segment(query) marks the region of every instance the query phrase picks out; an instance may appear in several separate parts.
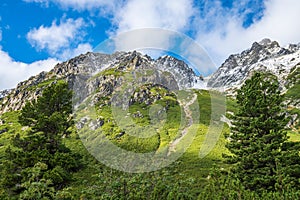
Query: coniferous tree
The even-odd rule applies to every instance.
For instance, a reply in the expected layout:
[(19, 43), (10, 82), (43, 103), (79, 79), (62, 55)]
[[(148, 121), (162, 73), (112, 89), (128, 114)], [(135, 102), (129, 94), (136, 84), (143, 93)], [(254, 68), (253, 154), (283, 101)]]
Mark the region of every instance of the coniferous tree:
[[(284, 129), (287, 123), (283, 109), (283, 97), (280, 93), (279, 82), (275, 76), (267, 73), (256, 72), (237, 92), (237, 98), (238, 110), (233, 117), (233, 125), (230, 137), (230, 141), (226, 146), (232, 154), (226, 156), (228, 161), (235, 164), (232, 170), (247, 189), (256, 190), (275, 190), (277, 186), (283, 183), (282, 178), (290, 176), (298, 179), (297, 171), (289, 170), (295, 174), (288, 173), (288, 162), (296, 166), (299, 159), (298, 150), (294, 147), (298, 144), (287, 145), (287, 135)], [(290, 158), (284, 158), (284, 155), (290, 155)], [(293, 146), (293, 149), (289, 149), (288, 146)]]
[(300, 142), (296, 142), (289, 141), (285, 142), (284, 142), (281, 148), (281, 155), (278, 159), (280, 163), (278, 167), (278, 181), (276, 185), (276, 189), (282, 190), (286, 190), (291, 188), (299, 190), (300, 186), (300, 158), (299, 154), (300, 148)]
[[(12, 142), (12, 147), (7, 149), (5, 155), (6, 164), (3, 173), (4, 177), (2, 183), (10, 195), (20, 194), (25, 195), (30, 199), (30, 195), (35, 190), (40, 190), (41, 193), (52, 190), (51, 188), (60, 189), (70, 180), (70, 172), (77, 170), (80, 165), (79, 161), (80, 157), (78, 154), (74, 153), (63, 144), (62, 140), (62, 136), (68, 134), (68, 129), (74, 124), (70, 116), (72, 109), (72, 92), (68, 88), (68, 84), (60, 81), (50, 85), (36, 101), (32, 102), (27, 102), (25, 106), (22, 110), (19, 119), (21, 125), (30, 127), (29, 133), (20, 135), (18, 132)], [(48, 187), (43, 188), (46, 182)], [(36, 166), (43, 166), (41, 169)], [(39, 169), (38, 174), (35, 170)]]

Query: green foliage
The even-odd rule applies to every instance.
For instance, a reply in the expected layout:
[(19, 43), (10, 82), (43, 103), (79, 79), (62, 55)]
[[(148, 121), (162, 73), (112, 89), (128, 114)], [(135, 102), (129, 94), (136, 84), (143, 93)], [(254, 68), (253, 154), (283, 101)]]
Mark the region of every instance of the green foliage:
[[(282, 177), (289, 177), (294, 181), (298, 180), (299, 174), (290, 169), (297, 166), (299, 159), (299, 154), (295, 147), (292, 148), (296, 143), (291, 144), (287, 143), (287, 135), (284, 128), (287, 123), (282, 105), (283, 97), (280, 93), (278, 79), (274, 76), (269, 74), (255, 73), (241, 88), (237, 93), (237, 99), (238, 109), (233, 118), (233, 123), (232, 132), (229, 137), (230, 141), (226, 146), (231, 152), (231, 156), (226, 156), (228, 162), (235, 164), (232, 171), (247, 189), (258, 191), (274, 191), (278, 189), (277, 186), (283, 183)], [(296, 182), (290, 184), (296, 187)], [(291, 156), (285, 157), (289, 154)]]
[[(7, 128), (8, 131), (0, 135), (0, 164), (1, 176), (0, 199), (118, 199), (230, 199), (299, 199), (299, 192), (290, 187), (290, 183), (295, 183), (299, 180), (295, 177), (299, 168), (295, 149), (300, 148), (293, 143), (282, 145), (283, 155), (278, 158), (277, 175), (283, 179), (278, 179), (276, 183), (277, 192), (265, 192), (260, 193), (246, 189), (235, 175), (222, 172), (214, 172), (208, 177), (214, 164), (227, 169), (233, 165), (223, 164), (222, 153), (229, 151), (225, 148), (226, 139), (221, 136), (213, 150), (204, 158), (200, 159), (198, 155), (206, 136), (211, 115), (211, 97), (214, 93), (202, 90), (197, 92), (200, 109), (200, 124), (195, 124), (188, 130), (195, 132), (195, 137), (192, 143), (183, 156), (166, 168), (153, 172), (138, 174), (128, 174), (106, 167), (91, 156), (81, 141), (91, 134), (83, 129), (84, 135), (77, 136), (72, 122), (65, 124), (60, 122), (55, 125), (58, 119), (71, 119), (63, 116), (41, 114), (37, 112), (48, 113), (42, 105), (40, 110), (32, 106), (35, 110), (34, 115), (29, 116), (28, 124), (29, 128), (22, 127), (18, 120), (20, 112), (10, 112), (0, 116), (5, 122), (0, 128)], [(141, 138), (131, 137), (127, 134), (117, 137), (122, 131), (119, 126), (121, 122), (130, 130), (130, 125), (123, 120), (117, 124), (108, 104), (110, 96), (102, 97), (97, 105), (97, 113), (91, 116), (91, 120), (101, 119), (105, 121), (101, 128), (107, 137), (118, 146), (131, 151), (142, 152), (154, 151), (169, 144), (180, 134), (180, 123), (184, 114), (177, 102), (176, 96), (168, 94), (166, 90), (155, 86), (151, 91), (154, 96), (158, 95), (162, 98), (148, 105), (138, 103), (131, 105), (125, 114), (132, 118), (135, 123), (139, 124), (141, 130), (151, 123), (151, 119), (160, 108), (167, 108), (165, 121), (158, 127), (156, 136), (149, 138)], [(52, 120), (50, 124), (55, 130), (52, 135), (44, 133), (45, 128), (37, 123), (45, 123)], [(227, 99), (227, 111), (237, 112), (237, 105), (234, 99)], [(291, 133), (291, 141), (299, 140), (299, 134)], [(216, 95), (217, 107), (221, 107), (222, 98)], [(225, 126), (223, 132), (229, 133), (229, 127)], [(39, 122), (39, 116), (43, 116), (44, 122)], [(284, 163), (279, 160), (288, 158), (289, 161)], [(218, 120), (221, 116), (213, 116), (213, 120)], [(79, 113), (79, 119), (87, 113)], [(56, 151), (50, 151), (50, 147), (56, 147)], [(286, 171), (295, 176), (286, 176)], [(83, 105), (82, 112), (88, 112)], [(57, 145), (51, 142), (51, 138), (56, 141)], [(136, 116), (139, 111), (143, 117)], [(37, 101), (31, 104), (37, 105)], [(160, 119), (158, 115), (155, 119)]]
[(64, 187), (67, 182), (71, 180), (71, 172), (76, 171), (80, 166), (80, 156), (76, 153), (71, 152), (62, 142), (62, 137), (64, 134), (68, 135), (68, 129), (73, 123), (70, 117), (72, 110), (71, 98), (72, 94), (68, 89), (68, 84), (60, 82), (53, 84), (48, 88), (44, 90), (43, 95), (34, 102), (27, 102), (19, 117), (19, 121), (22, 125), (30, 127), (29, 131), (21, 136), (18, 132), (11, 141), (11, 146), (6, 149), (3, 160), (2, 179), (1, 184), (5, 189), (10, 197), (18, 195), (23, 199), (53, 199), (55, 189), (60, 189)]
[(276, 185), (275, 185), (277, 189), (281, 191), (286, 190), (290, 187), (299, 189), (300, 173), (300, 155), (299, 157), (300, 142), (288, 141), (287, 141), (282, 144), (281, 149), (281, 154), (279, 158), (278, 157), (277, 175), (279, 179), (277, 181)]
[(54, 82), (57, 82), (55, 81), (63, 83), (64, 82), (63, 80), (59, 80), (58, 78), (58, 80), (55, 78), (50, 78), (52, 79), (48, 79), (42, 82), (41, 82), (36, 85), (31, 86), (26, 89), (30, 91), (35, 91), (37, 89), (48, 87), (50, 85)]
[(292, 101), (295, 105), (300, 103), (300, 68), (300, 64), (297, 65), (291, 69), (291, 73), (288, 75), (287, 80), (289, 81), (287, 85), (288, 90), (286, 93), (286, 98)]
[[(147, 84), (142, 86), (135, 91), (136, 94), (146, 90), (150, 100), (147, 104), (144, 102), (135, 102), (131, 104), (127, 110), (116, 108), (114, 108), (114, 113), (118, 113), (118, 115), (113, 114), (111, 106), (106, 103), (110, 98), (106, 96), (99, 99), (98, 103), (96, 104), (97, 116), (93, 117), (104, 120), (104, 124), (100, 128), (111, 141), (116, 145), (126, 150), (141, 153), (155, 151), (159, 148), (166, 145), (178, 136), (178, 135), (183, 113), (177, 101), (176, 95), (170, 92), (165, 88), (158, 85)], [(141, 134), (148, 135), (146, 134), (152, 135), (152, 137), (142, 138), (131, 136)], [(90, 131), (85, 129), (79, 132), (85, 132), (83, 137), (88, 137)], [(140, 101), (137, 97), (135, 100)]]
[(198, 197), (199, 200), (234, 200), (238, 199), (245, 200), (258, 200), (262, 199), (267, 200), (283, 200), (281, 199), (289, 200), (300, 199), (300, 191), (292, 188), (287, 188), (281, 191), (269, 191), (265, 190), (260, 193), (246, 189), (237, 177), (233, 174), (228, 174), (221, 170), (216, 168), (214, 168), (208, 178), (208, 183), (201, 192)]
[(95, 164), (93, 165), (99, 169), (97, 172), (92, 169), (88, 169), (89, 172), (94, 171), (94, 175), (90, 177), (85, 176), (78, 180), (78, 181), (86, 183), (79, 193), (77, 188), (68, 187), (69, 191), (73, 194), (74, 199), (124, 199), (174, 199), (194, 199), (197, 197), (196, 192), (191, 190), (194, 186), (196, 179), (181, 174), (175, 175), (177, 171), (173, 168), (168, 168), (153, 172), (138, 174), (133, 174), (121, 172), (116, 170), (110, 169), (99, 164)]
[[(0, 125), (0, 130), (5, 130), (7, 131), (1, 134), (0, 135), (0, 161), (4, 156), (6, 147), (10, 145), (11, 139), (14, 135), (14, 133), (21, 131), (22, 127), (19, 123), (18, 120), (18, 118), (20, 113), (19, 111), (15, 111), (13, 112), (7, 112), (0, 116), (0, 119), (4, 121), (4, 124)], [(26, 130), (22, 131), (25, 132), (25, 131)]]
[[(214, 91), (198, 90), (200, 91), (195, 91), (198, 95), (198, 99), (197, 97), (199, 107), (200, 115), (200, 123), (205, 125), (209, 125), (212, 121), (219, 121), (220, 118), (223, 113), (224, 115), (225, 107), (225, 101), (226, 101), (225, 97), (221, 93)], [(228, 105), (234, 104), (234, 102), (229, 99), (228, 100), (229, 104)], [(212, 106), (214, 106), (214, 113), (212, 113)]]
[[(290, 108), (292, 109), (288, 109), (287, 111), (289, 114), (291, 116), (296, 116), (296, 118), (294, 119), (291, 117), (290, 118), (290, 120), (294, 120), (291, 122), (293, 122), (293, 127), (291, 127), (297, 130), (298, 128), (298, 134), (300, 131), (300, 109), (294, 108)], [(298, 124), (297, 122), (298, 120)]]
[(110, 68), (108, 69), (107, 69), (103, 71), (100, 72), (92, 77), (91, 80), (95, 79), (102, 76), (108, 76), (112, 75), (116, 77), (119, 77), (125, 74), (125, 72), (114, 68)]
[(54, 187), (51, 187), (52, 183), (51, 179), (42, 179), (43, 171), (47, 171), (48, 167), (45, 163), (43, 163), (39, 162), (34, 165), (34, 167), (26, 169), (27, 171), (28, 176), (27, 180), (20, 186), (26, 189), (20, 194), (20, 199), (41, 199), (45, 200), (48, 199), (52, 199), (55, 195), (55, 191)]
[(33, 102), (27, 102), (21, 112), (19, 119), (20, 123), (24, 126), (30, 126), (34, 132), (40, 131), (48, 134), (49, 136), (54, 135), (59, 135), (67, 133), (67, 128), (72, 125), (72, 121), (70, 117), (70, 113), (72, 112), (72, 92), (68, 88), (67, 83), (63, 82), (59, 82), (52, 85), (48, 88), (44, 90), (43, 95)]
[(286, 94), (286, 96), (288, 99), (292, 99), (296, 101), (298, 103), (299, 103), (300, 95), (300, 83), (297, 83), (290, 88), (288, 90)]
[(300, 82), (300, 62), (299, 64), (292, 68), (289, 75), (288, 74), (287, 80), (289, 81), (288, 83), (288, 87), (289, 87), (294, 84), (296, 84)]

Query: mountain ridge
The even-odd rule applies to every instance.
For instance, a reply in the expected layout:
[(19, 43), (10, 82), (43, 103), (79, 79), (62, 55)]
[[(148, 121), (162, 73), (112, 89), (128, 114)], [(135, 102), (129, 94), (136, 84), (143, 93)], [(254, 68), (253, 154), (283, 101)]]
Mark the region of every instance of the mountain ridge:
[[(55, 65), (53, 69), (48, 72), (42, 72), (37, 75), (19, 83), (15, 89), (0, 91), (0, 114), (12, 110), (20, 110), (24, 105), (26, 101), (30, 101), (37, 98), (41, 93), (44, 87), (56, 81), (64, 79), (73, 87), (74, 80), (78, 79), (78, 74), (83, 79), (87, 80), (101, 72), (106, 70), (115, 68), (120, 71), (139, 69), (155, 69), (171, 73), (176, 78), (172, 82), (180, 88), (194, 88), (198, 89), (207, 83), (207, 89), (220, 90), (224, 90), (229, 94), (233, 94), (236, 88), (239, 88), (244, 81), (251, 76), (253, 71), (269, 71), (278, 76), (284, 92), (290, 87), (288, 78), (294, 68), (297, 69), (300, 65), (300, 44), (291, 44), (285, 47), (281, 47), (278, 42), (265, 39), (259, 42), (254, 42), (250, 48), (238, 54), (230, 55), (220, 67), (209, 77), (204, 78), (196, 75), (194, 71), (185, 62), (168, 55), (154, 59), (147, 55), (143, 55), (135, 51), (131, 52), (117, 52), (110, 54), (94, 53), (90, 52), (82, 54), (67, 61)], [(91, 83), (92, 85), (89, 90), (92, 90), (99, 86), (102, 80), (98, 80)], [(154, 82), (158, 78), (152, 77)], [(168, 83), (171, 88), (172, 86)]]
[(279, 79), (282, 84), (281, 86), (285, 88), (286, 79), (292, 68), (300, 64), (300, 44), (291, 44), (286, 47), (281, 47), (278, 42), (268, 39), (264, 39), (259, 42), (254, 42), (250, 48), (244, 51), (239, 54), (234, 54), (229, 56), (216, 72), (212, 74), (207, 84), (209, 88), (224, 88), (225, 90), (239, 88), (244, 81), (250, 76), (252, 71), (268, 71), (276, 75)]
[[(137, 69), (153, 69), (168, 72), (177, 78), (175, 78), (173, 83), (178, 85), (178, 88), (192, 87), (196, 82), (203, 81), (201, 77), (197, 76), (193, 70), (183, 61), (177, 59), (170, 56), (164, 56), (155, 60), (148, 56), (134, 51), (132, 52), (116, 52), (113, 54), (94, 53), (90, 52), (83, 54), (64, 62), (56, 64), (53, 69), (48, 72), (42, 72), (35, 76), (30, 77), (29, 79), (21, 82), (15, 88), (1, 93), (0, 102), (0, 114), (12, 110), (19, 110), (24, 106), (26, 101), (30, 101), (37, 98), (41, 93), (44, 87), (56, 81), (63, 80), (67, 81), (71, 88), (76, 80), (81, 79), (86, 81), (100, 73), (106, 70), (128, 71)], [(97, 80), (98, 81), (90, 81), (90, 90), (94, 90), (101, 85), (101, 81)], [(172, 88), (172, 84), (167, 84)], [(113, 79), (116, 77), (109, 77)], [(152, 77), (156, 80), (158, 78)], [(109, 80), (113, 82), (114, 80)]]

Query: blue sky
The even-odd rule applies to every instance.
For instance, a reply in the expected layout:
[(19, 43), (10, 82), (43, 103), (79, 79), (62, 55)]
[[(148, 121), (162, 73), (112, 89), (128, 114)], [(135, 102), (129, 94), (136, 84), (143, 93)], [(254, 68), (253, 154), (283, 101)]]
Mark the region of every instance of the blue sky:
[(94, 49), (100, 42), (124, 32), (144, 28), (162, 28), (184, 34), (191, 38), (205, 50), (217, 67), (231, 54), (239, 52), (249, 47), (254, 41), (258, 41), (264, 38), (270, 38), (278, 41), (282, 45), (300, 42), (300, 23), (296, 20), (300, 19), (300, 0), (194, 0), (67, 0), (0, 0), (0, 89), (15, 87), (17, 83), (44, 70), (49, 70), (57, 63)]

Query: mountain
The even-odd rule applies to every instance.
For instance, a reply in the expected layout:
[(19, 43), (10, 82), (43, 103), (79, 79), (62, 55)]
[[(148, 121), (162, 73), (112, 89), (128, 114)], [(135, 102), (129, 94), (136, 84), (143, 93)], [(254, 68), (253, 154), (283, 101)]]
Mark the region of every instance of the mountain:
[(4, 91), (0, 91), (0, 100), (7, 96), (11, 91), (12, 90), (2, 90)]
[[(0, 163), (0, 173), (24, 178), (29, 187), (21, 195), (34, 193), (39, 195), (43, 190), (59, 199), (105, 199), (109, 198), (140, 199), (202, 199), (200, 193), (210, 200), (211, 187), (205, 187), (213, 177), (212, 169), (220, 169), (216, 176), (232, 166), (223, 163), (223, 154), (229, 151), (224, 147), (230, 138), (230, 121), (226, 116), (236, 112), (236, 103), (234, 98), (224, 98), (223, 93), (206, 90), (191, 90), (177, 91), (186, 88), (190, 89), (206, 83), (201, 77), (197, 76), (187, 64), (171, 56), (164, 56), (157, 59), (135, 52), (117, 52), (113, 54), (87, 53), (58, 64), (50, 72), (43, 72), (18, 84), (16, 89), (0, 92)], [(72, 118), (75, 123), (61, 139), (72, 152), (82, 155), (73, 161), (81, 163), (76, 172), (66, 174), (61, 172), (60, 165), (52, 171), (49, 184), (39, 175), (45, 168), (42, 161), (51, 159), (41, 152), (42, 162), (32, 163), (32, 167), (25, 169), (26, 173), (14, 173), (19, 170), (18, 165), (10, 165), (10, 160), (6, 158), (7, 152), (13, 157), (23, 157), (10, 152), (23, 152), (13, 145), (17, 144), (30, 146), (31, 151), (41, 151), (32, 148), (33, 144), (43, 144), (39, 138), (44, 138), (40, 132), (32, 134), (31, 129), (20, 124), (20, 110), (26, 102), (35, 99), (40, 96), (45, 88), (62, 81), (67, 82), (74, 93)], [(299, 44), (283, 48), (276, 42), (265, 40), (259, 43), (254, 43), (250, 49), (230, 57), (210, 79), (208, 84), (215, 90), (222, 86), (232, 90), (240, 85), (255, 69), (273, 71), (282, 80), (288, 102), (286, 112), (290, 115), (289, 131), (290, 141), (299, 141), (300, 114), (299, 103), (300, 78), (299, 55)], [(62, 176), (68, 176), (71, 180), (55, 189), (52, 183), (52, 177), (60, 181)], [(0, 199), (8, 199), (7, 187), (1, 185), (4, 175), (0, 177)], [(12, 174), (1, 170), (6, 163)], [(51, 120), (60, 121), (54, 113)], [(59, 161), (66, 158), (54, 155)], [(23, 138), (28, 138), (30, 142), (23, 143)], [(17, 199), (19, 194), (11, 194)], [(129, 174), (123, 171), (136, 172)], [(25, 157), (29, 163), (33, 161)], [(223, 126), (223, 121), (229, 125)], [(20, 183), (15, 186), (20, 188)]]
[(300, 114), (299, 110), (300, 106), (300, 44), (291, 44), (286, 47), (281, 47), (276, 41), (272, 41), (269, 39), (263, 39), (262, 41), (253, 43), (251, 47), (239, 54), (230, 55), (214, 74), (210, 76), (207, 82), (207, 87), (214, 90), (224, 91), (229, 96), (235, 96), (236, 89), (240, 88), (244, 81), (251, 77), (254, 71), (260, 71), (269, 72), (277, 76), (280, 83), (282, 93), (285, 93), (285, 102), (287, 106), (288, 115), (291, 119), (288, 125), (289, 128), (298, 126), (295, 124), (299, 123)]
[(269, 71), (278, 76), (278, 77), (281, 82), (284, 89), (288, 80), (287, 78), (293, 68), (300, 65), (300, 44), (292, 44), (284, 48), (279, 45), (277, 41), (272, 41), (269, 39), (264, 39), (260, 42), (254, 42), (251, 48), (246, 50), (239, 54), (230, 55), (229, 57), (211, 77), (208, 81), (207, 86), (211, 88), (225, 88), (226, 90), (230, 89), (237, 88), (251, 75), (253, 71)]
[[(102, 95), (107, 95), (113, 92), (113, 87), (117, 84), (121, 84), (122, 80), (116, 75), (122, 73), (127, 73), (136, 70), (141, 73), (148, 72), (142, 77), (148, 77), (144, 80), (139, 81), (158, 82), (173, 89), (189, 88), (194, 86), (195, 84), (203, 81), (201, 77), (197, 76), (191, 68), (184, 62), (173, 57), (169, 56), (161, 57), (155, 60), (148, 56), (134, 51), (135, 52), (117, 52), (111, 55), (91, 52), (84, 54), (78, 56), (65, 62), (57, 64), (50, 72), (43, 72), (24, 81), (18, 84), (16, 88), (11, 90), (0, 92), (0, 114), (8, 111), (19, 110), (25, 105), (25, 102), (36, 98), (40, 95), (43, 88), (56, 81), (62, 80), (66, 80), (73, 89), (78, 90), (77, 92), (85, 91), (88, 93), (82, 95), (86, 96), (99, 88), (105, 88)], [(85, 85), (76, 85), (76, 89), (74, 83), (80, 83)]]
[[(86, 91), (86, 94), (81, 94), (86, 96), (101, 85), (115, 85), (114, 82), (121, 82), (120, 78), (110, 77), (111, 79), (106, 79), (100, 73), (105, 71), (114, 70), (120, 73), (132, 71), (138, 69), (142, 73), (142, 71), (153, 70), (158, 71), (143, 81), (155, 82), (159, 82), (162, 77), (167, 77), (166, 72), (171, 74), (174, 79), (168, 78), (161, 83), (173, 89), (190, 88), (195, 87), (199, 89), (199, 85), (207, 85), (208, 88), (217, 89), (224, 88), (228, 94), (234, 93), (235, 89), (240, 87), (243, 82), (251, 76), (252, 72), (258, 70), (265, 71), (269, 71), (278, 76), (283, 91), (289, 90), (296, 83), (290, 83), (290, 79), (293, 73), (296, 73), (300, 64), (300, 44), (291, 44), (286, 47), (281, 47), (278, 42), (267, 39), (263, 39), (262, 41), (253, 43), (251, 47), (239, 54), (230, 55), (214, 74), (204, 80), (201, 76), (197, 76), (191, 68), (186, 63), (171, 56), (164, 56), (155, 60), (148, 56), (137, 52), (117, 52), (111, 55), (91, 52), (84, 54), (78, 56), (65, 62), (57, 64), (49, 73), (43, 72), (29, 79), (18, 84), (15, 89), (0, 92), (0, 114), (12, 110), (20, 110), (24, 105), (27, 100), (37, 99), (44, 87), (55, 81), (63, 79), (67, 81), (74, 90), (74, 84), (80, 80), (84, 82), (89, 80), (89, 83), (76, 88), (81, 91)], [(110, 95), (114, 90), (110, 87), (106, 89)], [(92, 76), (96, 76), (101, 75), (95, 79), (90, 80)], [(149, 76), (149, 73), (143, 76)], [(87, 86), (88, 89), (82, 88)]]

